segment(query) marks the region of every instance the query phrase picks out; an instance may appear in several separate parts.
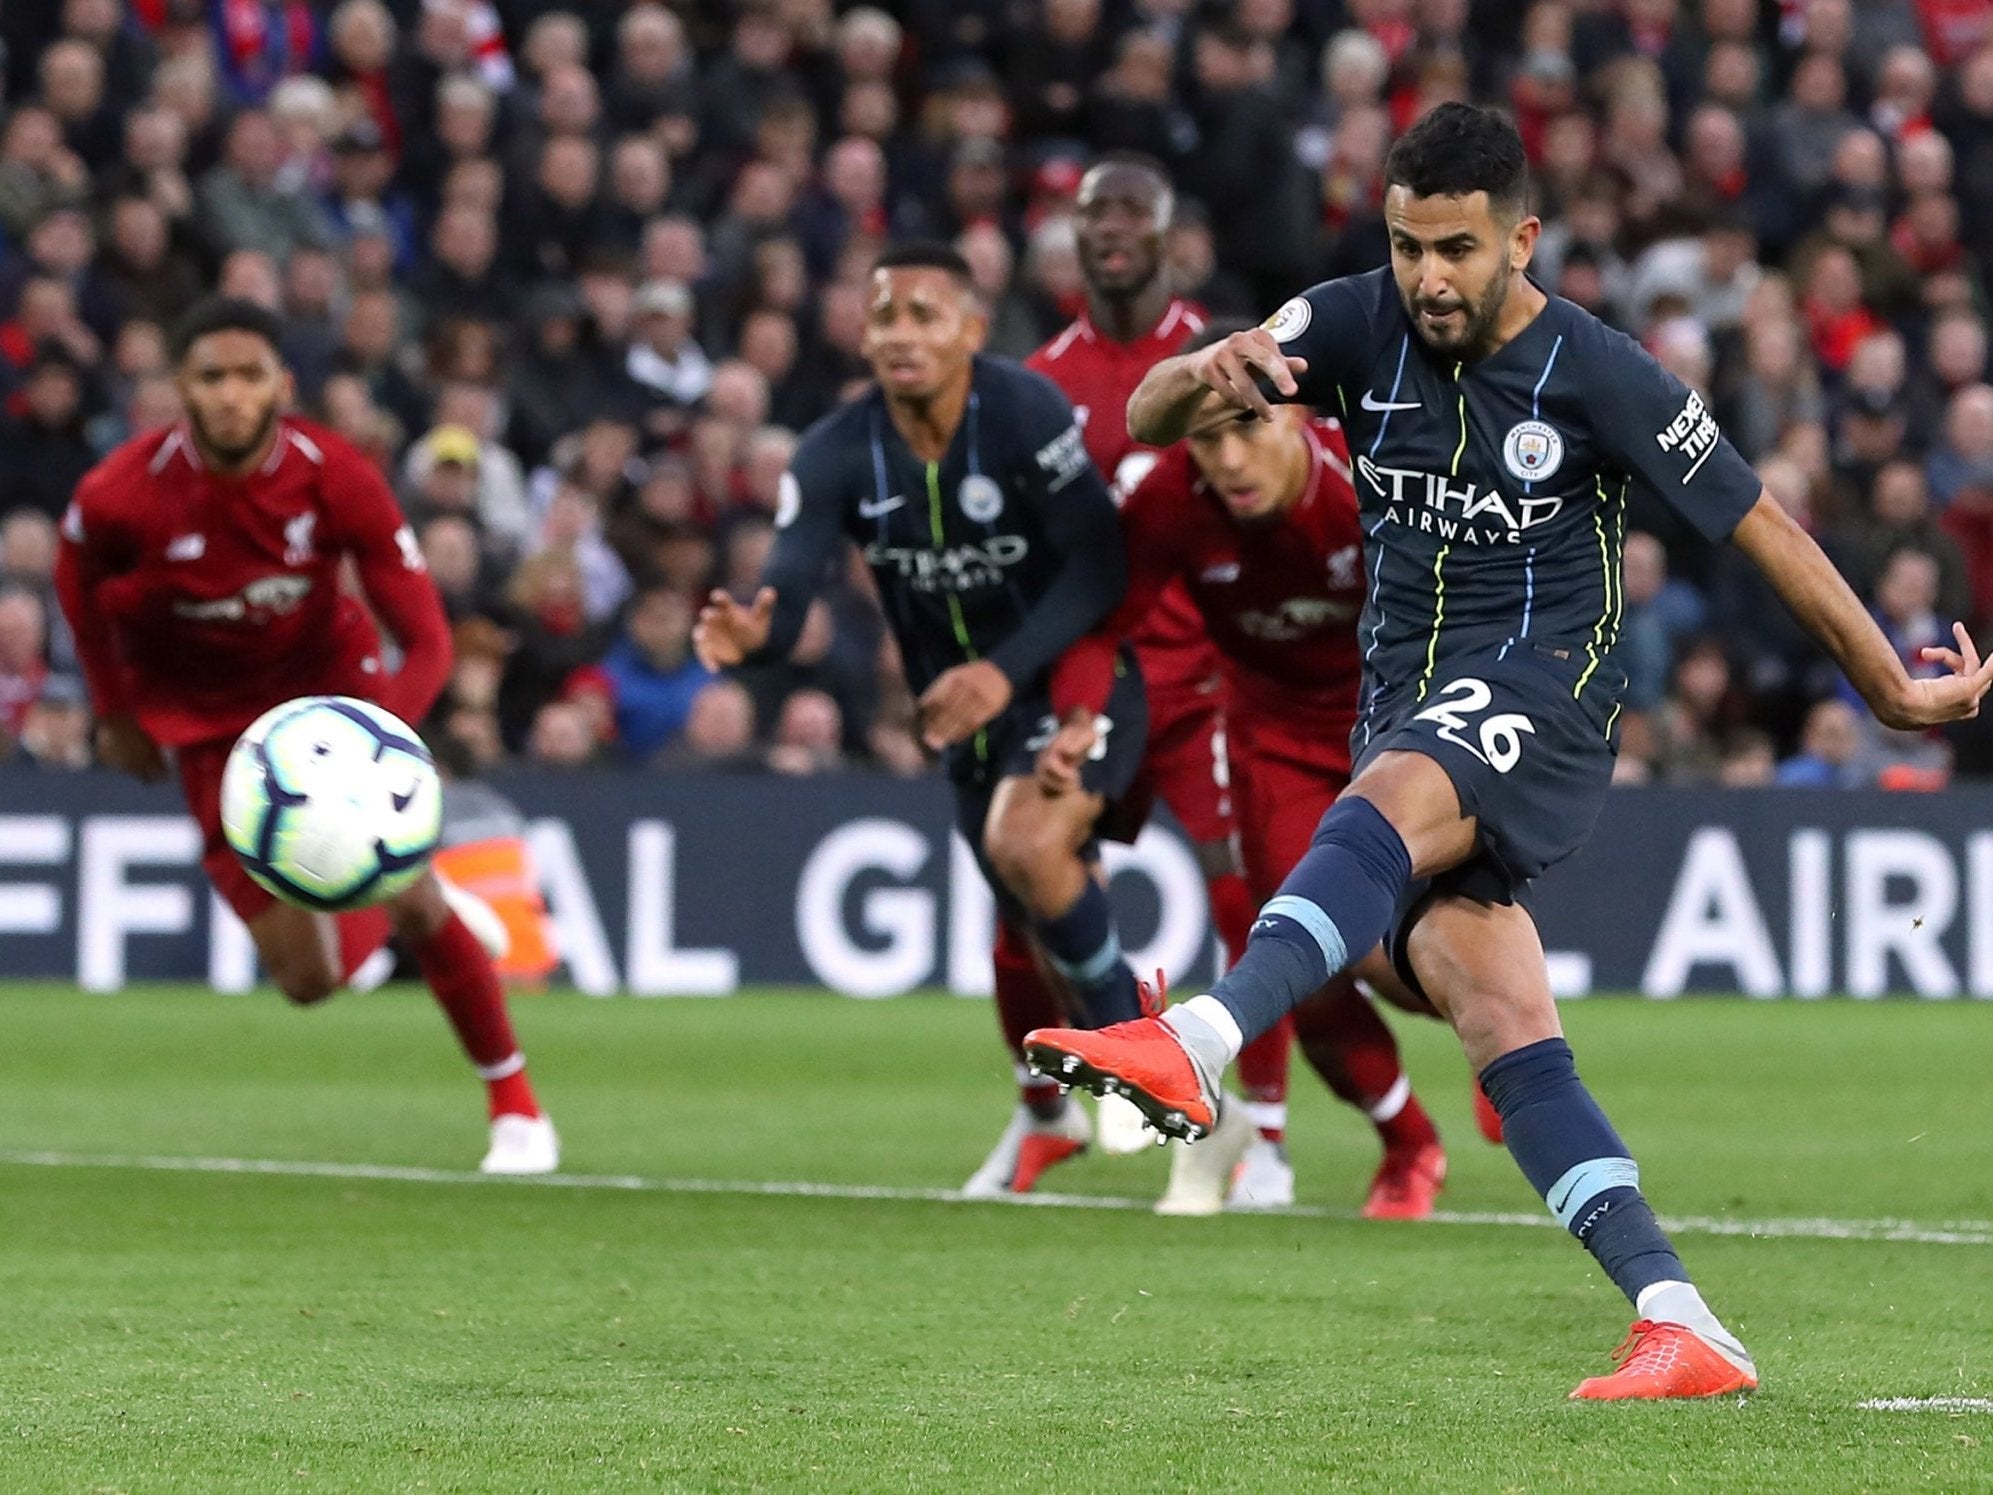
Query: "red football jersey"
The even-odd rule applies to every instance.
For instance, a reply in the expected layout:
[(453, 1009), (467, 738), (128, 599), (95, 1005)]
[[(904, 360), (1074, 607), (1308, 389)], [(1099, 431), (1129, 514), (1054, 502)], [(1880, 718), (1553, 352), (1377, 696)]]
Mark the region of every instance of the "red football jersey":
[[(1088, 452), (1120, 504), (1156, 463), (1156, 449), (1139, 444), (1128, 433), (1125, 412), (1128, 400), (1151, 367), (1174, 354), (1206, 324), (1204, 314), (1189, 302), (1174, 298), (1153, 330), (1133, 343), (1118, 343), (1096, 329), (1085, 314), (1026, 360), (1027, 366), (1053, 380), (1074, 405)], [(1152, 730), (1169, 711), (1169, 696), (1208, 692), (1218, 674), (1215, 656), (1195, 609), (1179, 588), (1169, 588), (1131, 636), (1151, 698)]]
[[(365, 695), (412, 722), (424, 717), (449, 673), (451, 649), (447, 624), (412, 531), (381, 474), (357, 449), (331, 431), (285, 417), (267, 460), (252, 474), (228, 477), (207, 469), (184, 425), (136, 438), (115, 450), (79, 483), (63, 524), (56, 582), (99, 716), (130, 710), (163, 746), (233, 736), (267, 708), (303, 694)], [(403, 667), (390, 677), (381, 661), (379, 634), (365, 607), (341, 587), (342, 564), (350, 556), (366, 598), (403, 650)]]
[[(1123, 505), (1131, 580), (1122, 606), (1090, 639), (1109, 642), (1172, 584), (1184, 585), (1224, 663), (1235, 730), (1272, 730), (1328, 750), (1335, 759), (1345, 754), (1358, 703), (1362, 661), (1356, 625), (1365, 598), (1362, 534), (1343, 432), (1334, 420), (1318, 419), (1303, 427), (1312, 458), (1303, 497), (1276, 520), (1256, 524), (1237, 521), (1201, 479), (1185, 443), (1166, 451)], [(1085, 678), (1088, 664), (1080, 664), (1068, 683)]]

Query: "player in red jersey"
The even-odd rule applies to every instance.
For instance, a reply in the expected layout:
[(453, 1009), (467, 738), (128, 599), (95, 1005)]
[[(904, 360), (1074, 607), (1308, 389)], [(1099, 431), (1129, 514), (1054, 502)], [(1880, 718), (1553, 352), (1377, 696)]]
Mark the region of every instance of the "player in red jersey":
[[(489, 912), (430, 875), (385, 905), (331, 917), (279, 902), (249, 878), (223, 840), (218, 800), (223, 765), (238, 733), (266, 709), (305, 694), (344, 694), (370, 699), (412, 723), (425, 716), (450, 671), (450, 639), (440, 601), (394, 497), (373, 465), (340, 436), (282, 413), (293, 395), (275, 318), (253, 303), (217, 298), (195, 307), (175, 333), (176, 382), (187, 413), (184, 423), (127, 441), (81, 480), (63, 523), (56, 582), (88, 678), (104, 763), (151, 782), (174, 770), (204, 838), (203, 866), (215, 887), (248, 927), (266, 972), (290, 1000), (304, 1006), (327, 999), (396, 934), (413, 957), (488, 1090), (491, 1140), (483, 1171), (537, 1174), (558, 1166), (558, 1141), (528, 1082), (490, 954), (464, 918)], [(404, 658), (398, 672), (384, 669), (380, 636), (365, 607), (341, 587), (342, 568), (351, 561), (367, 603), (391, 632)]]
[[(1131, 441), (1122, 411), (1149, 367), (1174, 353), (1205, 324), (1200, 309), (1171, 293), (1162, 257), (1162, 235), (1171, 213), (1172, 189), (1161, 168), (1147, 157), (1115, 153), (1084, 174), (1076, 198), (1078, 250), (1088, 310), (1025, 362), (1052, 379), (1074, 404), (1089, 455), (1119, 503), (1155, 461), (1156, 452)], [(1214, 924), (1227, 950), (1242, 950), (1255, 908), (1238, 866), (1224, 746), (1223, 679), (1202, 624), (1180, 588), (1171, 587), (1131, 634), (1148, 695), (1151, 725), (1142, 770), (1146, 792), (1163, 800), (1189, 835), (1206, 878)], [(1084, 1146), (1066, 1113), (1063, 1090), (1022, 1065), (1021, 1038), (1039, 1024), (1061, 1021), (1062, 1001), (1019, 931), (1000, 925), (994, 955), (996, 1008), (1017, 1063), (1022, 1105), (1003, 1138), (967, 1187), (970, 1192), (1027, 1191), (1049, 1165), (1076, 1154)], [(1288, 1030), (1283, 1026), (1240, 1059), (1251, 1110), (1275, 1137), (1283, 1124)], [(1102, 1108), (1098, 1142), (1109, 1152), (1133, 1151), (1153, 1139), (1130, 1108), (1110, 1101)]]
[[(1059, 699), (1086, 705), (1103, 696), (1112, 643), (1171, 586), (1182, 586), (1221, 658), (1228, 688), (1228, 742), (1246, 880), (1256, 901), (1268, 900), (1306, 850), (1320, 819), (1349, 781), (1361, 666), (1355, 622), (1364, 601), (1362, 537), (1344, 437), (1338, 423), (1283, 406), (1269, 422), (1215, 403), (1179, 445), (1166, 450), (1123, 504), (1123, 525), (1130, 557), (1130, 588), (1116, 614), (1065, 659), (1055, 689)], [(1349, 980), (1341, 980), (1295, 1010), (1296, 1029), (1305, 1053), (1335, 1094), (1373, 1119), (1385, 1149), (1363, 1210), (1372, 1218), (1420, 1218), (1431, 1213), (1447, 1164), (1437, 1133), (1412, 1091), (1389, 1028)], [(1218, 1207), (1245, 1139), (1221, 1125), (1217, 1136), (1182, 1153), (1162, 1208), (1171, 1213), (1207, 1213)], [(1092, 744), (1091, 714), (1075, 711), (1041, 758), (1041, 783), (1062, 786)], [(1395, 1001), (1431, 1016), (1429, 1006), (1403, 988), (1380, 953), (1360, 973)]]

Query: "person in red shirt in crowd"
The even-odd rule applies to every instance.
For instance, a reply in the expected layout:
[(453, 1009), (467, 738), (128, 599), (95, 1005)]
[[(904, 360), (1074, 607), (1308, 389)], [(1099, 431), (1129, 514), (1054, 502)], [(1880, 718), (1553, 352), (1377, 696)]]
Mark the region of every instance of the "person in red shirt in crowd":
[[(190, 311), (175, 335), (176, 381), (187, 419), (124, 443), (81, 480), (62, 525), (55, 586), (74, 633), (99, 726), (99, 755), (106, 764), (152, 782), (174, 770), (204, 839), (203, 866), (216, 889), (247, 926), (268, 975), (290, 1001), (306, 1006), (326, 999), (381, 953), (391, 930), (409, 950), (488, 1090), (491, 1141), (484, 1172), (543, 1173), (558, 1167), (558, 1139), (532, 1094), (488, 946), (504, 940), (491, 911), (431, 875), (384, 905), (331, 917), (279, 902), (248, 877), (223, 839), (218, 799), (223, 769), (236, 736), (266, 709), (317, 692), (365, 697), (413, 723), (422, 721), (451, 671), (450, 632), (415, 539), (379, 472), (342, 437), (285, 414), (294, 386), (278, 352), (279, 323), (255, 303), (215, 297)], [(388, 673), (369, 606), (395, 638), (404, 662)], [(342, 568), (351, 561), (367, 605), (341, 588)]]
[[(1040, 780), (1049, 791), (1068, 786), (1093, 743), (1092, 707), (1111, 682), (1112, 648), (1172, 588), (1181, 588), (1221, 659), (1227, 688), (1226, 735), (1245, 875), (1255, 906), (1273, 897), (1351, 775), (1350, 738), (1357, 713), (1362, 655), (1355, 627), (1365, 596), (1362, 537), (1345, 438), (1338, 422), (1283, 405), (1270, 422), (1214, 402), (1179, 444), (1163, 452), (1123, 504), (1131, 583), (1113, 617), (1068, 654), (1054, 680), (1054, 698), (1069, 705), (1065, 723), (1040, 757)], [(1295, 1027), (1305, 1054), (1335, 1094), (1373, 1119), (1385, 1149), (1362, 1212), (1370, 1218), (1416, 1219), (1430, 1215), (1447, 1168), (1438, 1133), (1411, 1090), (1390, 1030), (1349, 978), (1339, 978), (1295, 1011)], [(1229, 1200), (1234, 1207), (1262, 1204), (1249, 1191), (1266, 1171), (1232, 1174), (1253, 1139), (1243, 1116), (1228, 1144), (1224, 1127), (1208, 1142), (1181, 1150), (1162, 1206), (1169, 1213), (1210, 1213)], [(1366, 983), (1410, 1010), (1436, 1015), (1397, 979), (1380, 949), (1359, 971)], [(1191, 351), (1238, 329), (1213, 327), (1191, 341)], [(1285, 1170), (1285, 1197), (1292, 1200), (1292, 1172)]]

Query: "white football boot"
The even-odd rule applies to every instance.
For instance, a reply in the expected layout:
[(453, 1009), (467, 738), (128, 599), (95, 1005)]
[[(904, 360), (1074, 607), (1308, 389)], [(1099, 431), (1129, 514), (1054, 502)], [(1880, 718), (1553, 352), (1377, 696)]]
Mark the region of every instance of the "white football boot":
[(1247, 1149), (1232, 1181), (1226, 1203), (1228, 1210), (1269, 1210), (1291, 1207), (1295, 1200), (1295, 1175), (1281, 1144), (1256, 1136)]
[(1043, 1122), (1020, 1102), (993, 1150), (960, 1189), (964, 1197), (988, 1199), (1030, 1192), (1045, 1170), (1086, 1150), (1094, 1131), (1084, 1109), (1070, 1095), (1059, 1117)]
[(553, 1125), (545, 1115), (530, 1117), (517, 1114), (503, 1114), (491, 1120), (490, 1129), (490, 1148), (478, 1167), (481, 1173), (495, 1175), (539, 1175), (558, 1171), (560, 1159), (559, 1140)]
[(1096, 1120), (1096, 1142), (1103, 1153), (1112, 1156), (1132, 1155), (1161, 1143), (1162, 1137), (1146, 1120), (1132, 1102), (1121, 1096), (1111, 1094), (1098, 1097), (1095, 1104)]
[(1154, 1207), (1155, 1214), (1170, 1216), (1207, 1216), (1222, 1213), (1236, 1169), (1258, 1135), (1256, 1126), (1246, 1117), (1244, 1103), (1227, 1094), (1221, 1101), (1214, 1129), (1198, 1142), (1174, 1145), (1171, 1173), (1167, 1189)]

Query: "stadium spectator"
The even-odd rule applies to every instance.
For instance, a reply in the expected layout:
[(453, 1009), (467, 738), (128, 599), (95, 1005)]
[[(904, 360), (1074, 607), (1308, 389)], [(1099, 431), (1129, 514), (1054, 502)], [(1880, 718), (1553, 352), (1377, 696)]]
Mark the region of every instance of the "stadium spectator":
[(1859, 715), (1844, 700), (1830, 699), (1816, 703), (1807, 714), (1799, 751), (1779, 764), (1774, 781), (1783, 786), (1814, 788), (1850, 788), (1869, 781), (1857, 762), (1863, 745)]
[(1656, 776), (1670, 783), (1706, 784), (1718, 781), (1724, 757), (1744, 710), (1742, 698), (1732, 679), (1731, 667), (1719, 640), (1706, 637), (1686, 646), (1675, 667), (1671, 692), (1655, 715), (1653, 764)]
[(329, 229), (314, 200), (300, 186), (287, 188), (280, 179), (282, 142), (270, 115), (253, 107), (236, 114), (228, 129), (222, 162), (201, 179), (198, 195), (207, 243), (216, 255), (240, 248), (257, 249), (280, 261), (297, 245), (324, 243)]
[(0, 505), (29, 507), (53, 518), (63, 513), (75, 484), (96, 460), (84, 432), (86, 371), (70, 353), (58, 346), (43, 346), (25, 372), (25, 380), (19, 392), (17, 412), (0, 419)]
[(667, 772), (754, 772), (762, 766), (760, 756), (754, 751), (755, 711), (753, 699), (738, 681), (722, 678), (709, 681), (693, 696), (680, 736), (655, 759), (655, 766)]
[(586, 766), (595, 760), (598, 748), (597, 738), (585, 709), (570, 701), (554, 700), (543, 704), (535, 715), (527, 746), (527, 758), (537, 766), (555, 768), (574, 768)]
[(11, 588), (0, 592), (0, 738), (10, 742), (18, 739), (31, 707), (40, 694), (49, 673), (46, 662), (47, 622), (43, 603), (35, 593), (23, 589)]
[(1938, 611), (1946, 620), (1972, 617), (1973, 605), (1964, 556), (1931, 512), (1925, 474), (1917, 462), (1900, 456), (1881, 464), (1870, 487), (1868, 503), (1850, 519), (1845, 529), (1846, 541), (1840, 548), (1851, 584), (1863, 595), (1872, 594), (1890, 555), (1911, 548), (1931, 556), (1939, 569)]
[[(466, 512), (445, 510), (433, 514), (422, 522), (417, 535), (423, 558), (452, 623), (487, 612), (491, 603), (486, 591), (485, 560), (475, 522)], [(447, 467), (438, 467), (438, 471), (449, 472)]]
[(683, 731), (695, 697), (716, 678), (691, 656), (690, 639), (694, 610), (684, 595), (666, 586), (652, 586), (639, 593), (631, 605), (622, 634), (603, 660), (602, 669), (614, 691), (615, 737), (623, 754), (633, 762), (649, 761)]
[(835, 771), (843, 766), (840, 744), (843, 734), (842, 714), (835, 700), (822, 690), (802, 689), (785, 699), (767, 759), (771, 771), (790, 776), (804, 776)]
[(80, 679), (69, 675), (50, 675), (44, 680), (21, 725), (12, 764), (27, 763), (43, 770), (67, 772), (90, 768), (93, 762), (92, 723), (87, 693)]
[(17, 507), (0, 520), (0, 591), (28, 593), (40, 604), (47, 634), (44, 654), (52, 667), (71, 674), (79, 668), (73, 634), (57, 603), (53, 581), (57, 546), (56, 525), (48, 516), (35, 509)]
[(713, 382), (714, 366), (693, 335), (694, 308), (691, 292), (680, 282), (653, 279), (638, 290), (632, 305), (632, 334), (624, 365), (627, 375), (642, 393), (652, 412), (646, 428), (655, 436), (668, 436), (683, 429), (682, 415), (706, 396)]

